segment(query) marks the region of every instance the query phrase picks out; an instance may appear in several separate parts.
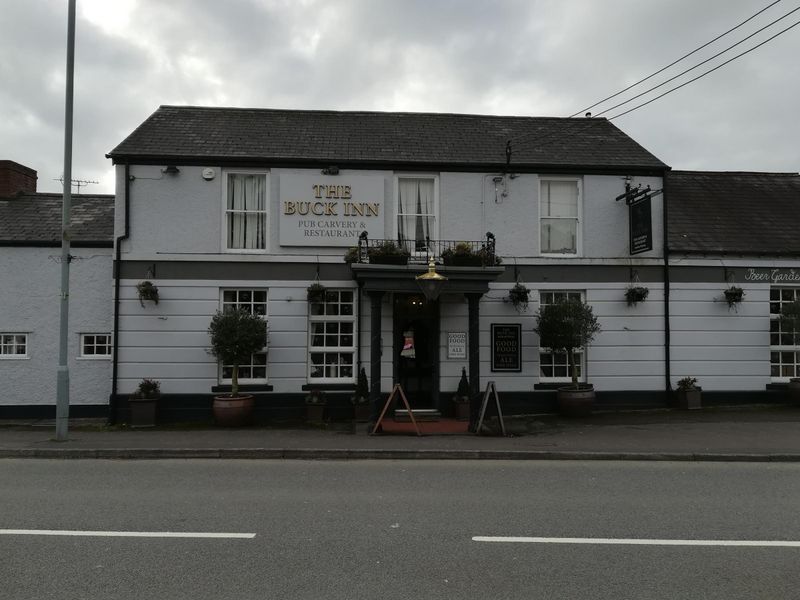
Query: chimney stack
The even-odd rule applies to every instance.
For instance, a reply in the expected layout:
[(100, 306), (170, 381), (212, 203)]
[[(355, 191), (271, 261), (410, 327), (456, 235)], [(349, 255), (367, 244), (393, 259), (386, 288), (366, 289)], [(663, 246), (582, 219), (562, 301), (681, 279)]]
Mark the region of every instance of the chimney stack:
[(37, 172), (34, 170), (13, 161), (7, 160), (0, 160), (0, 198), (10, 198), (23, 193), (36, 193), (37, 185)]

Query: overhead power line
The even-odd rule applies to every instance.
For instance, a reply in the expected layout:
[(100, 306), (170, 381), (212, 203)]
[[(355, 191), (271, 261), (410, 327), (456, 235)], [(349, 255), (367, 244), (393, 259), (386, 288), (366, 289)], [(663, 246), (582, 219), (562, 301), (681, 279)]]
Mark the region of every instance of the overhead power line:
[(737, 25), (688, 53), (662, 68), (621, 90), (569, 116), (571, 118), (582, 114), (607, 101), (620, 95), (659, 74), (710, 45), (725, 36), (739, 28), (781, 1), (782, 0), (775, 0), (775, 1), (746, 19)]

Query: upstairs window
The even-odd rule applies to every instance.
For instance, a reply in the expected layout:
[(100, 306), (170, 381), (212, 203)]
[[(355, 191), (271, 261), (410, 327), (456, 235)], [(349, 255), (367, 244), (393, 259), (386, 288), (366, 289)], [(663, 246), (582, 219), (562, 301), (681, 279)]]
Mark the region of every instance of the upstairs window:
[(397, 216), (397, 229), (398, 239), (407, 251), (424, 253), (428, 250), (427, 240), (437, 238), (436, 225), (438, 182), (436, 177), (404, 177), (397, 177), (397, 192), (396, 196)]
[(27, 334), (21, 333), (0, 333), (0, 359), (21, 359), (28, 358), (28, 343)]
[(559, 255), (570, 255), (577, 256), (580, 252), (580, 228), (581, 186), (579, 180), (571, 179), (542, 179), (540, 183), (540, 241), (542, 254)]
[(105, 359), (111, 357), (112, 353), (112, 346), (111, 335), (106, 332), (101, 334), (81, 334), (81, 358), (92, 358)]
[(227, 173), (225, 200), (225, 246), (226, 250), (249, 251), (262, 251), (266, 249), (267, 225), (267, 186), (268, 182), (266, 173)]

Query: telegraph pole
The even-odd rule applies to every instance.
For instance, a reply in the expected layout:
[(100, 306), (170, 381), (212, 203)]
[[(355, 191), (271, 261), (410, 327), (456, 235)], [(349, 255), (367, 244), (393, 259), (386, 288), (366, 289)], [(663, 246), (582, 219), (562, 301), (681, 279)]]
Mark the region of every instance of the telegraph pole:
[(76, 0), (68, 0), (68, 31), (67, 46), (64, 157), (64, 175), (62, 215), (61, 291), (60, 296), (60, 328), (59, 361), (57, 373), (56, 436), (57, 441), (66, 441), (68, 431), (69, 409), (68, 325), (69, 321), (69, 294), (70, 244), (71, 192), (73, 103), (74, 57)]

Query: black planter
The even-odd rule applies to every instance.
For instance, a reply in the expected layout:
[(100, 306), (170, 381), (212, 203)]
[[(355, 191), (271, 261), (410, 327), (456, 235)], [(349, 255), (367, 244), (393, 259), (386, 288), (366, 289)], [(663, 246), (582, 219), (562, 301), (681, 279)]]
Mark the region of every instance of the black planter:
[(157, 399), (153, 398), (129, 398), (130, 420), (130, 426), (133, 428), (147, 428), (155, 426)]
[(482, 266), (483, 262), (482, 257), (471, 255), (454, 255), (452, 256), (447, 256), (443, 257), (443, 262), (445, 266)]
[(404, 265), (408, 264), (409, 256), (407, 255), (382, 255), (380, 256), (369, 256), (369, 260), (370, 264), (399, 265)]
[(677, 390), (677, 398), (676, 407), (683, 410), (701, 409), (701, 391), (700, 387), (695, 389), (687, 390)]

